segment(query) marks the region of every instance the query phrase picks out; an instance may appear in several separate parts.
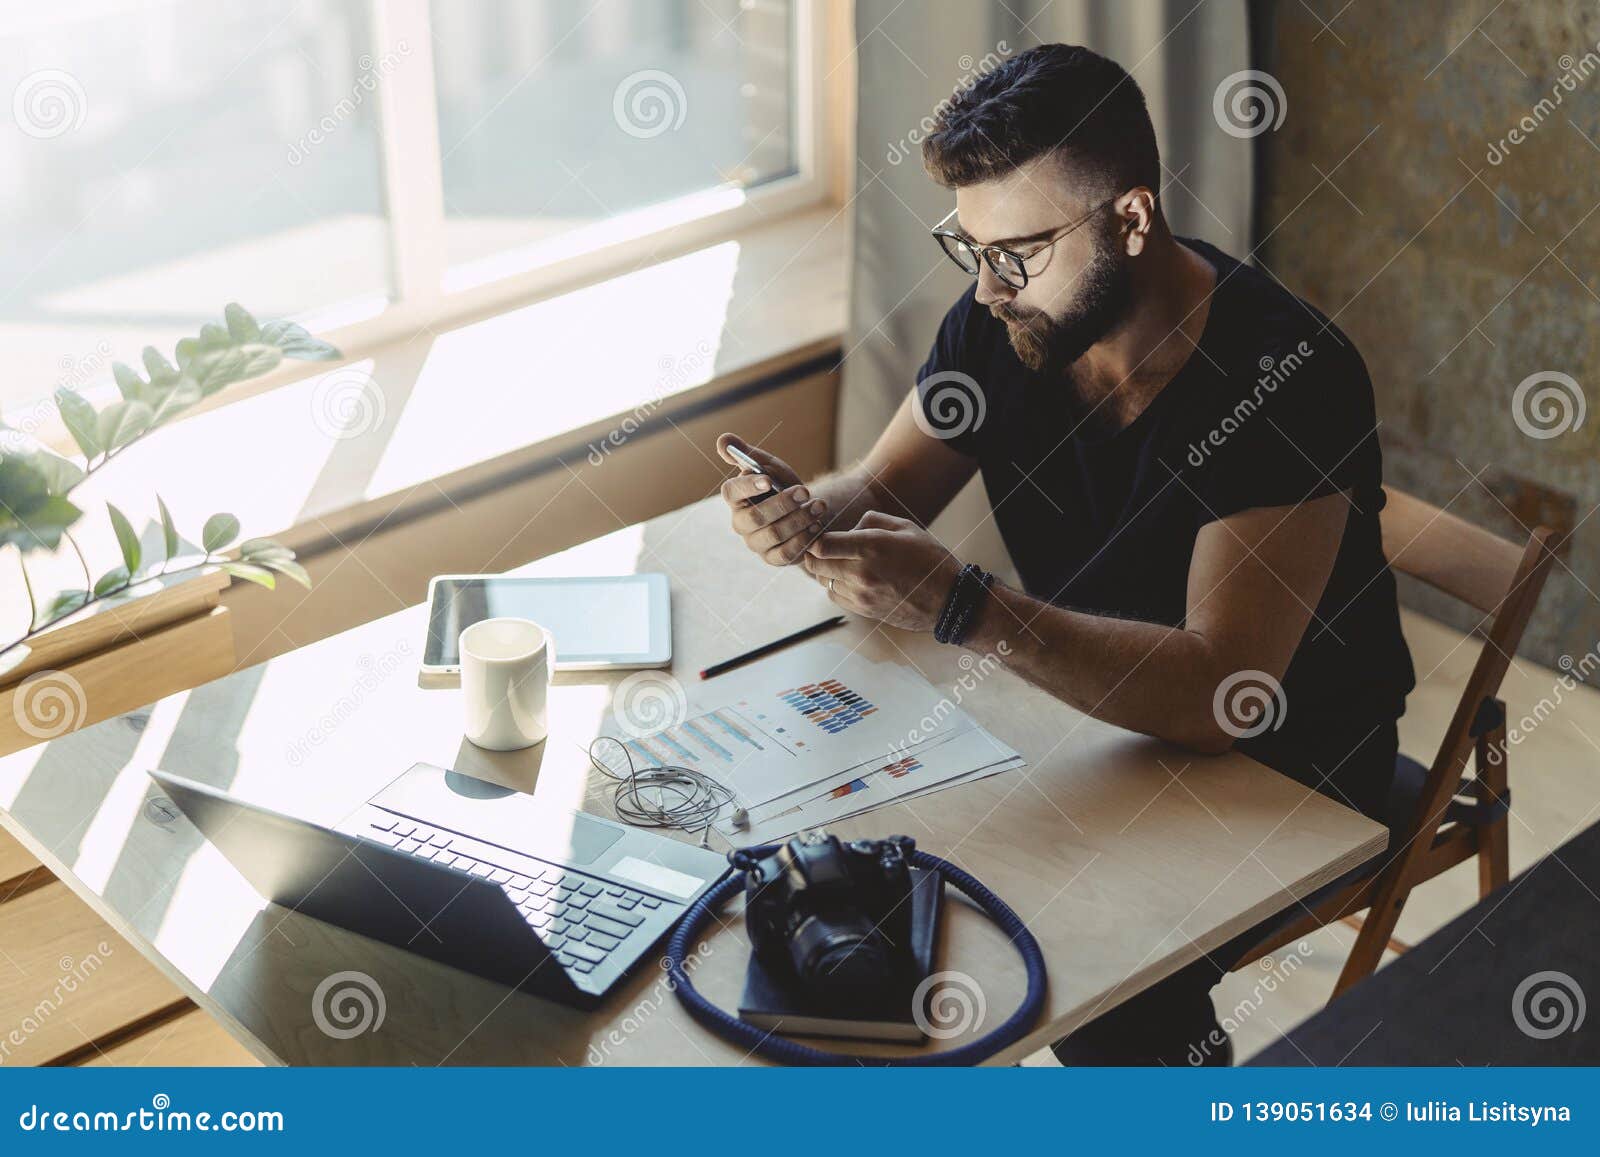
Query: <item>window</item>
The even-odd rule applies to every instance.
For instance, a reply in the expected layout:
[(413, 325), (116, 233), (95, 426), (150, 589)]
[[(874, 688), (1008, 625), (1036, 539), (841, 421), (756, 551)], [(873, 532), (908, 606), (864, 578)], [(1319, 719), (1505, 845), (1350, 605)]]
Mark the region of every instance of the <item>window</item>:
[(13, 426), (61, 384), (90, 389), (108, 378), (111, 360), (134, 360), (145, 343), (166, 349), (237, 299), (260, 316), (291, 316), (353, 351), (406, 331), (533, 295), (646, 257), (664, 237), (686, 244), (821, 198), (813, 155), (817, 3), (801, 0), (56, 0), (46, 5), (12, 5), (0, 20), (0, 77), (13, 114), (0, 131), (0, 341), (9, 354), (0, 399)]
[(51, 4), (10, 6), (0, 30), (0, 70), (11, 115), (0, 123), (0, 347), (8, 354), (0, 401), (15, 426), (17, 405), (48, 397), (59, 383), (81, 388), (109, 376), (111, 358), (134, 360), (144, 343), (170, 348), (236, 298), (263, 316), (304, 314), (361, 297), (384, 299), (390, 289), (376, 110), (370, 103), (356, 109), (320, 146), (295, 156), (287, 148), (355, 83), (354, 69), (373, 34), (365, 6), (332, 0), (179, 0), (142, 4), (93, 0), (53, 0)]
[[(463, 5), (457, 0), (434, 0), (431, 5), (442, 166), (446, 259), (453, 268), (520, 250), (533, 256), (547, 240), (713, 187), (752, 188), (794, 173), (790, 85), (793, 24), (786, 4), (711, 0), (614, 0), (591, 7), (494, 2), (495, 20), (484, 19), (487, 5)], [(515, 37), (501, 34), (508, 22), (518, 28)]]

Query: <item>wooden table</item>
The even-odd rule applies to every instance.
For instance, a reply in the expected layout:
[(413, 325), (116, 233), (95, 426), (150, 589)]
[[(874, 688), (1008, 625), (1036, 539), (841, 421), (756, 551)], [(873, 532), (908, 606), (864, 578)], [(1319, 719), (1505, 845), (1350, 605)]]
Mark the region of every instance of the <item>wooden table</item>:
[[(157, 767), (217, 785), (267, 806), (332, 825), (414, 761), (425, 760), (608, 815), (608, 788), (592, 783), (582, 750), (594, 735), (611, 729), (608, 702), (622, 675), (562, 674), (553, 693), (551, 739), (527, 753), (486, 754), (462, 740), (459, 694), (416, 687), (426, 609), (404, 611), (0, 761), (0, 821), (140, 950), (263, 1061), (296, 1064), (737, 1064), (746, 1056), (691, 1023), (652, 960), (596, 1014), (584, 1015), (264, 903), (188, 823), (161, 805), (145, 770)], [(1026, 919), (1050, 962), (1047, 1018), (999, 1060), (1016, 1060), (1172, 972), (1382, 849), (1381, 827), (1239, 754), (1202, 759), (1086, 717), (1001, 671), (980, 680), (958, 652), (923, 637), (854, 622), (828, 636), (873, 660), (898, 660), (949, 691), (965, 676), (961, 706), (1027, 757), (1028, 768), (873, 813), (834, 829), (850, 837), (903, 833), (974, 872)], [(667, 573), (673, 586), (675, 669), (688, 684), (701, 666), (829, 615), (833, 607), (804, 573), (765, 568), (727, 531), (725, 511), (713, 500), (616, 533), (525, 568), (531, 574)], [(941, 964), (974, 979), (983, 1012), (970, 1029), (992, 1028), (1013, 1008), (1023, 989), (1021, 963), (1002, 935), (962, 901), (951, 904)], [(383, 992), (382, 1026), (343, 1040), (320, 1031), (311, 1011), (317, 985), (344, 970), (365, 973)], [(728, 925), (707, 940), (694, 974), (701, 990), (727, 1007), (737, 1001), (748, 946), (733, 908)]]

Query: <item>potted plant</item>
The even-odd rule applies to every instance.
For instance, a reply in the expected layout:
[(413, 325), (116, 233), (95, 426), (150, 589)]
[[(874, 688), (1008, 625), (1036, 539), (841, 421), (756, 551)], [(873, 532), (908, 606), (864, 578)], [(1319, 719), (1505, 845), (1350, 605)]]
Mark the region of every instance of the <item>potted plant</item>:
[[(121, 553), (121, 564), (95, 577), (71, 530), (85, 514), (70, 498), (73, 490), (131, 446), (225, 387), (265, 375), (284, 360), (335, 361), (342, 353), (291, 321), (257, 322), (240, 304), (226, 306), (222, 324), (205, 323), (196, 337), (179, 340), (172, 362), (151, 346), (143, 350), (143, 374), (121, 362), (111, 367), (119, 397), (98, 408), (74, 389), (63, 386), (54, 393), (61, 418), (82, 457), (81, 464), (0, 421), (0, 547), (15, 546), (30, 605), (28, 630), (0, 646), (0, 676), (27, 658), (29, 642), (64, 619), (98, 603), (136, 596), (139, 583), (215, 566), (238, 578), (272, 588), (280, 574), (309, 588), (309, 576), (289, 549), (269, 539), (249, 538), (224, 556), (240, 534), (239, 520), (226, 512), (208, 517), (200, 533), (200, 553), (181, 554), (182, 540), (164, 501), (155, 497), (162, 531), (161, 558), (149, 557), (126, 514), (108, 502), (107, 514)], [(39, 551), (58, 551), (65, 540), (83, 567), (84, 585), (52, 593), (41, 608), (28, 574), (27, 556)]]

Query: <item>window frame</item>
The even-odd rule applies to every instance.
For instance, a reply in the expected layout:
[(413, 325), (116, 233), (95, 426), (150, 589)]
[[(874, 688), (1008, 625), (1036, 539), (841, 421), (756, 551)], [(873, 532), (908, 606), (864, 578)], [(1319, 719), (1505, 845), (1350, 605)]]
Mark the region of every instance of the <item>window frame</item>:
[(377, 86), (378, 134), (390, 264), (390, 292), (364, 306), (333, 306), (297, 318), (352, 357), (421, 332), (435, 332), (467, 319), (525, 304), (701, 246), (813, 207), (829, 199), (833, 176), (826, 139), (828, 77), (823, 74), (828, 15), (826, 0), (794, 0), (794, 173), (747, 190), (707, 189), (585, 227), (604, 240), (570, 256), (537, 264), (530, 246), (452, 267), (447, 258), (442, 165), (429, 0), (369, 0), (373, 17), (371, 51), (375, 59), (402, 42), (408, 47), (407, 67), (391, 71)]

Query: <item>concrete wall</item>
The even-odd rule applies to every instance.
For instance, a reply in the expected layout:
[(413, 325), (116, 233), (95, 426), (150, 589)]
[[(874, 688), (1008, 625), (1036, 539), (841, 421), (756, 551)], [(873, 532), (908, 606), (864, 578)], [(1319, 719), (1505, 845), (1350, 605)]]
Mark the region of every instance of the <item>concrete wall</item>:
[[(1600, 501), (1600, 46), (1600, 6), (1589, 0), (1398, 2), (1344, 4), (1344, 0), (1256, 4), (1258, 65), (1281, 83), (1287, 111), (1279, 128), (1261, 135), (1260, 262), (1285, 284), (1329, 313), (1362, 350), (1375, 381), (1388, 480), (1510, 538), (1541, 522), (1571, 534), (1522, 652), (1546, 664), (1580, 656), (1600, 643), (1600, 518), (1589, 517)], [(1465, 628), (1477, 621), (1410, 587), (1402, 594), (1407, 603)], [(1577, 387), (1555, 378), (1517, 388), (1534, 374), (1566, 374)]]

